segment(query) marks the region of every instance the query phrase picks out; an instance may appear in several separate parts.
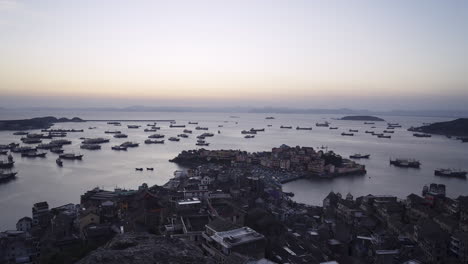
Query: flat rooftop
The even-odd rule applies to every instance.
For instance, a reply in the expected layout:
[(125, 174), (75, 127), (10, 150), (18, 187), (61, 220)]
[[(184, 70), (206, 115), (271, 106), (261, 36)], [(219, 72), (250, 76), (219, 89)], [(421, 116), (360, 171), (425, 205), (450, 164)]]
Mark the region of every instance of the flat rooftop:
[(216, 232), (211, 238), (218, 243), (227, 248), (229, 248), (246, 243), (264, 239), (263, 235), (248, 227), (243, 227), (241, 228), (235, 229), (227, 231), (220, 232)]

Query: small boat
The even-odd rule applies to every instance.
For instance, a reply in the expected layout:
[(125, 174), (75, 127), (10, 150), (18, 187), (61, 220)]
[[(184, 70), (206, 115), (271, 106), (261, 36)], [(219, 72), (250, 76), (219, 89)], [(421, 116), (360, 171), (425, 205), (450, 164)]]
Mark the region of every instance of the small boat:
[(245, 135), (244, 138), (248, 139), (256, 137), (253, 135)]
[(370, 156), (370, 154), (361, 154), (357, 153), (349, 156), (351, 157), (349, 158), (356, 159), (368, 159)]
[(374, 131), (367, 131), (366, 129), (365, 133), (372, 134), (374, 134)]
[(218, 125), (219, 128), (222, 128), (224, 126), (222, 125)]
[(106, 131), (103, 133), (108, 134), (121, 134), (121, 131)]
[(21, 141), (26, 144), (37, 144), (42, 142), (42, 140), (38, 138), (21, 138)]
[(393, 159), (395, 160), (390, 159), (390, 165), (393, 165), (398, 167), (411, 168), (420, 168), (420, 164), (421, 165), (419, 161), (412, 159)]
[(187, 126), (183, 125), (178, 125), (172, 124), (168, 127), (173, 128), (184, 128)]
[(79, 155), (72, 153), (67, 153), (59, 155), (59, 158), (62, 159), (77, 160), (81, 160), (83, 156), (82, 154), (77, 154)]
[(143, 142), (146, 144), (164, 144), (164, 140), (152, 140), (148, 139)]
[(136, 171), (143, 171), (143, 168), (135, 168)]
[(339, 128), (337, 127), (329, 127), (330, 130), (337, 130)]
[(88, 129), (93, 130), (91, 129), (96, 129), (98, 127), (89, 127)]
[(171, 137), (167, 140), (174, 141), (180, 141), (180, 139), (176, 137)]
[(120, 122), (112, 121), (111, 122), (107, 122), (107, 124), (117, 125), (121, 125), (121, 123)]
[(119, 145), (122, 146), (127, 147), (127, 148), (131, 147), (129, 148), (138, 147), (139, 145), (139, 143), (127, 141), (128, 142), (125, 142)]
[(178, 135), (177, 136), (177, 137), (186, 138), (188, 138), (188, 135), (184, 134), (180, 134)]
[(188, 124), (198, 124), (198, 122), (188, 122)]
[(35, 152), (24, 152), (26, 153), (21, 153), (21, 156), (24, 157), (34, 158), (39, 157), (43, 158), (45, 157), (47, 153), (45, 152), (39, 152), (41, 153)]
[(192, 130), (185, 129), (184, 128), (183, 133), (190, 134), (192, 133)]
[(82, 149), (93, 150), (100, 150), (101, 148), (102, 147), (98, 144), (84, 144), (80, 145), (81, 150)]
[(348, 133), (344, 132), (340, 134), (343, 136), (354, 136), (354, 134), (352, 133)]
[(0, 171), (0, 181), (7, 181), (13, 179), (17, 174), (17, 172), (13, 172), (9, 171), (10, 172)]
[(152, 128), (150, 129), (144, 129), (144, 132), (157, 132), (158, 129)]
[(11, 160), (6, 160), (8, 161), (2, 160), (0, 160), (0, 168), (9, 168), (13, 167), (13, 166), (15, 162)]
[(428, 138), (432, 136), (433, 135), (421, 133), (414, 133), (413, 136), (416, 137), (421, 137)]
[(373, 122), (364, 122), (364, 124), (376, 124)]
[(255, 131), (249, 130), (251, 131), (247, 130), (243, 130), (242, 129), (241, 134), (257, 134), (257, 132)]
[(0, 155), (6, 155), (8, 152), (8, 150), (0, 150)]
[(353, 129), (349, 129), (349, 132), (358, 132), (358, 130)]
[(323, 123), (316, 123), (316, 127), (329, 127), (329, 123), (327, 122)]
[(266, 125), (269, 127), (272, 127), (272, 125), (270, 124)]
[(292, 129), (292, 126), (285, 126), (281, 125), (280, 128), (283, 129)]
[(149, 167), (145, 168), (150, 171), (153, 171), (155, 169), (153, 168), (147, 168)]
[(257, 129), (251, 128), (250, 131), (260, 132), (264, 132), (266, 130), (264, 128), (260, 129)]
[(63, 161), (59, 158), (56, 159), (56, 164), (61, 167), (63, 166)]
[(198, 126), (194, 129), (199, 130), (208, 130), (208, 127), (202, 127)]
[(297, 130), (312, 130), (312, 127), (301, 127), (297, 126), (296, 129)]
[(381, 138), (386, 138), (390, 139), (392, 137), (389, 135), (379, 135), (376, 137)]
[(64, 150), (62, 148), (58, 147), (54, 148), (52, 148), (49, 150), (53, 153), (60, 154), (64, 152)]
[(127, 147), (118, 145), (114, 146), (112, 146), (111, 149), (113, 150), (122, 151), (126, 151), (127, 149)]
[(136, 125), (128, 125), (126, 126), (130, 129), (137, 129), (141, 127), (142, 126)]
[(158, 134), (154, 134), (147, 137), (151, 139), (154, 138), (164, 138), (165, 136), (166, 135)]
[(199, 146), (209, 146), (210, 143), (204, 142), (203, 143), (197, 142), (196, 145)]
[(387, 133), (392, 133), (392, 134), (396, 131), (390, 130), (385, 130), (382, 132)]
[(275, 117), (270, 117), (272, 116), (264, 118), (268, 120), (275, 119)]
[(14, 132), (13, 135), (28, 135), (29, 133), (30, 132), (21, 131), (17, 131), (19, 132)]
[(436, 169), (434, 173), (435, 175), (440, 176), (455, 177), (466, 178), (467, 173), (466, 171), (450, 169), (446, 169), (438, 168), (440, 169)]
[(127, 135), (122, 133), (120, 134), (116, 134), (112, 137), (117, 138), (126, 138), (129, 136)]

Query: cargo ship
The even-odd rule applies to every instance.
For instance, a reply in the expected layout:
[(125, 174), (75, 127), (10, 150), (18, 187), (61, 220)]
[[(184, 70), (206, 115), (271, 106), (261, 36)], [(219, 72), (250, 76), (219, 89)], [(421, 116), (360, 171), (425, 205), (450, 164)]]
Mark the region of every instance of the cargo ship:
[(413, 168), (420, 168), (421, 163), (419, 161), (412, 159), (393, 159), (395, 160), (390, 159), (390, 165), (393, 165), (398, 167)]

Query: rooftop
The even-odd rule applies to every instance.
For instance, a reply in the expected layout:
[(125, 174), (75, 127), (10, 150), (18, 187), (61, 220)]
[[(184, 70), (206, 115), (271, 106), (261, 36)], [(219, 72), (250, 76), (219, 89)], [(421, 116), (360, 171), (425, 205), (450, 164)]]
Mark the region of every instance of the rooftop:
[(225, 247), (228, 248), (247, 243), (259, 240), (263, 240), (264, 236), (252, 229), (248, 227), (241, 227), (243, 228), (234, 229), (229, 231), (219, 232), (215, 233), (212, 237), (213, 240)]

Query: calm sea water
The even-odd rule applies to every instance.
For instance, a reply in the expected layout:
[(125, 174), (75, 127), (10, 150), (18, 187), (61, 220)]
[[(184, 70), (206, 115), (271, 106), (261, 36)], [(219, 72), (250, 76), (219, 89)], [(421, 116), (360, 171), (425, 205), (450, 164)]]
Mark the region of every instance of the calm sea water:
[[(349, 192), (356, 197), (369, 194), (385, 194), (396, 195), (402, 198), (411, 193), (420, 193), (424, 184), (435, 183), (446, 183), (448, 195), (454, 197), (468, 194), (467, 181), (462, 179), (436, 177), (433, 172), (435, 168), (442, 167), (468, 169), (468, 145), (442, 136), (434, 136), (430, 138), (415, 138), (406, 129), (411, 126), (417, 126), (423, 123), (450, 120), (442, 118), (381, 116), (389, 122), (398, 122), (404, 127), (396, 130), (391, 139), (380, 139), (365, 133), (372, 125), (365, 125), (357, 121), (339, 121), (333, 119), (341, 117), (336, 115), (319, 115), (275, 114), (276, 120), (265, 120), (266, 114), (193, 113), (115, 112), (88, 112), (4, 111), (0, 111), (0, 120), (26, 118), (42, 116), (72, 117), (76, 116), (86, 119), (126, 119), (131, 120), (154, 119), (172, 119), (185, 124), (189, 121), (198, 121), (200, 126), (206, 126), (216, 135), (207, 141), (211, 143), (208, 149), (240, 149), (250, 151), (265, 151), (282, 144), (318, 147), (325, 146), (344, 156), (358, 152), (371, 154), (371, 159), (360, 161), (367, 166), (368, 175), (315, 180), (300, 180), (283, 185), (283, 190), (295, 193), (294, 201), (318, 205), (330, 191), (337, 191), (345, 194)], [(85, 155), (82, 161), (64, 161), (64, 166), (60, 168), (55, 164), (56, 154), (48, 153), (46, 158), (24, 158), (14, 153), (15, 169), (19, 172), (16, 180), (0, 185), (0, 230), (12, 229), (19, 218), (31, 215), (31, 207), (35, 202), (46, 201), (53, 207), (68, 203), (78, 203), (81, 193), (97, 186), (110, 189), (117, 187), (126, 188), (136, 188), (143, 183), (162, 185), (168, 181), (179, 167), (167, 161), (183, 150), (196, 148), (196, 135), (207, 131), (195, 131), (195, 125), (186, 125), (195, 132), (189, 138), (174, 142), (167, 141), (168, 137), (182, 133), (183, 128), (169, 128), (167, 123), (158, 123), (162, 128), (159, 133), (166, 134), (166, 143), (162, 145), (145, 145), (143, 142), (150, 133), (142, 132), (148, 122), (122, 122), (122, 127), (115, 127), (104, 122), (59, 123), (53, 128), (78, 129), (86, 129), (84, 133), (69, 133), (67, 138), (73, 141), (72, 145), (65, 146), (66, 151), (80, 152)], [(79, 150), (80, 137), (99, 137), (111, 138), (111, 142), (102, 145), (102, 149), (97, 151)], [(422, 169), (405, 169), (389, 166), (390, 157), (415, 158), (422, 162)], [(123, 151), (112, 151), (110, 147), (125, 141), (135, 141), (140, 143), (140, 147)], [(266, 132), (258, 134), (254, 139), (244, 139), (241, 130), (252, 128), (265, 128)], [(20, 136), (15, 136), (10, 132), (1, 131), (0, 136), (0, 144), (19, 142)], [(280, 129), (280, 125), (303, 126), (313, 126), (313, 131), (303, 131)], [(103, 131), (117, 129), (130, 136), (126, 139), (116, 139)], [(331, 130), (327, 128), (315, 127), (315, 122), (331, 122), (333, 126), (338, 126), (339, 130)], [(339, 134), (352, 128), (360, 131), (353, 137), (344, 137)], [(154, 171), (135, 172), (135, 167), (154, 167)], [(376, 122), (376, 131), (383, 131), (386, 127), (386, 122)], [(143, 126), (139, 129), (127, 129), (126, 124), (138, 124)], [(231, 114), (240, 118), (230, 118)], [(89, 131), (88, 127), (98, 127)], [(216, 134), (219, 129), (222, 134)]]

